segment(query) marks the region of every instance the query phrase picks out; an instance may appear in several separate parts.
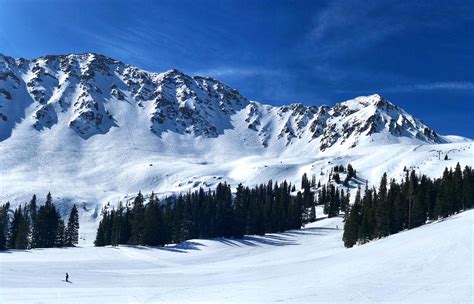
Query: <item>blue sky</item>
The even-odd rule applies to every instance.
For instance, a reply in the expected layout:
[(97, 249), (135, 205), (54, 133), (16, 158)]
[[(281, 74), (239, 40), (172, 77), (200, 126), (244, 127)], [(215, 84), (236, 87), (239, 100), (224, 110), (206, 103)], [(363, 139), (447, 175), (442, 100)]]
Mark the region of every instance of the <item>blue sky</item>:
[(331, 104), (360, 95), (379, 93), (418, 117), (440, 133), (474, 137), (474, 1), (397, 1), (387, 0), (279, 1), (275, 0), (205, 1), (46, 1), (0, 0), (0, 54), (29, 58), (49, 54), (97, 52), (152, 71), (163, 71), (174, 67), (192, 75), (212, 76), (236, 88), (249, 98), (271, 104), (302, 102), (309, 105)]

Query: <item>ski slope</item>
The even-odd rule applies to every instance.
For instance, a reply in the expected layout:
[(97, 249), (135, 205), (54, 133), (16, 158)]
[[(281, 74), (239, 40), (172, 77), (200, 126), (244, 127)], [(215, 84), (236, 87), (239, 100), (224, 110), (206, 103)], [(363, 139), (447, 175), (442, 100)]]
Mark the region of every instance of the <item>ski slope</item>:
[[(342, 241), (342, 223), (340, 218), (322, 219), (303, 229), (260, 237), (248, 236), (242, 240), (226, 239), (202, 240), (191, 240), (181, 244), (164, 248), (152, 248), (140, 247), (97, 248), (91, 247), (1, 252), (0, 257), (0, 303), (291, 303), (371, 303), (375, 302), (416, 303), (472, 303), (474, 285), (473, 256), (474, 211), (467, 211), (447, 219), (350, 249), (344, 249)], [(63, 282), (65, 272), (69, 272), (72, 283)]]
[[(271, 180), (280, 182), (286, 179), (299, 187), (303, 173), (316, 176), (317, 180), (324, 184), (328, 181), (331, 169), (336, 165), (345, 165), (351, 163), (356, 170), (358, 177), (377, 187), (383, 173), (387, 172), (389, 178), (395, 178), (400, 181), (405, 175), (404, 168), (411, 169), (431, 177), (440, 177), (446, 167), (455, 167), (458, 161), (462, 166), (474, 166), (474, 142), (418, 145), (399, 144), (359, 147), (347, 151), (337, 150), (320, 153), (299, 150), (296, 147), (282, 154), (267, 152), (260, 155), (250, 153), (245, 149), (239, 149), (233, 154), (217, 150), (235, 145), (230, 139), (237, 137), (232, 131), (216, 139), (206, 139), (209, 152), (201, 154), (187, 150), (184, 145), (180, 154), (170, 155), (134, 149), (124, 150), (115, 150), (71, 151), (67, 145), (55, 151), (37, 149), (33, 150), (12, 148), (6, 143), (0, 146), (0, 202), (12, 202), (13, 206), (29, 201), (33, 193), (37, 194), (40, 203), (43, 203), (47, 193), (51, 191), (54, 201), (65, 217), (74, 203), (78, 205), (80, 215), (81, 235), (85, 235), (85, 240), (80, 240), (80, 245), (91, 245), (94, 240), (102, 206), (109, 202), (112, 204), (133, 199), (139, 190), (147, 196), (153, 191), (161, 197), (174, 193), (185, 192), (203, 187), (214, 188), (220, 181), (230, 183), (234, 189), (240, 183), (251, 187)], [(352, 188), (351, 198), (354, 198), (356, 188)], [(449, 160), (445, 161), (444, 156), (447, 152)], [(13, 168), (1, 170), (10, 166), (14, 162)]]

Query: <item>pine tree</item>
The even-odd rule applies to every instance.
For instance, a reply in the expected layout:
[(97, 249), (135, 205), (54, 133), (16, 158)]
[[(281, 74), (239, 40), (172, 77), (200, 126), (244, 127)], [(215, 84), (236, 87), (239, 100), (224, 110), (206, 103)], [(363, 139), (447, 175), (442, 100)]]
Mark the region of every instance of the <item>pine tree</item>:
[(66, 230), (66, 234), (65, 245), (70, 247), (74, 246), (78, 244), (79, 228), (79, 218), (78, 211), (75, 204), (74, 204), (72, 208), (70, 213)]
[(350, 210), (349, 215), (345, 223), (344, 228), (343, 239), (345, 247), (350, 248), (356, 244), (359, 237), (359, 229), (361, 222), (361, 216), (362, 210), (361, 199), (360, 188), (358, 188), (356, 195), (354, 204)]
[[(396, 233), (404, 229), (409, 229), (423, 225), (429, 219), (443, 218), (460, 211), (466, 206), (466, 195), (472, 198), (474, 185), (472, 177), (472, 168), (466, 167), (462, 172), (460, 166), (456, 166), (455, 170), (446, 168), (441, 178), (432, 180), (423, 175), (419, 178), (414, 171), (405, 170), (407, 177), (399, 184), (392, 179), (388, 191), (386, 185), (386, 177), (384, 173), (378, 192), (367, 188), (363, 199), (361, 220), (358, 226), (358, 238), (360, 242), (365, 243), (373, 238), (382, 237), (387, 234), (387, 225), (389, 234)], [(354, 245), (353, 235), (354, 231), (354, 219), (346, 222), (346, 229), (344, 235), (346, 246)], [(354, 214), (352, 209), (350, 217)]]
[(435, 206), (435, 210), (436, 218), (440, 218), (447, 217), (450, 213), (450, 205), (449, 201), (451, 197), (450, 184), (449, 179), (450, 181), (450, 174), (448, 169), (446, 168), (444, 171), (442, 179), (439, 182), (439, 189), (436, 198)]
[(341, 205), (340, 209), (343, 213), (344, 211), (344, 221), (346, 221), (349, 215), (350, 203), (350, 193), (348, 189), (347, 188), (346, 195), (343, 189), (341, 191)]
[(386, 236), (390, 234), (390, 220), (391, 206), (388, 201), (387, 194), (388, 196), (387, 185), (387, 175), (388, 174), (384, 173), (381, 179), (379, 190), (377, 195), (376, 208), (376, 221), (377, 219), (376, 226), (376, 237), (382, 237)]
[(143, 232), (144, 224), (144, 200), (143, 196), (140, 191), (133, 202), (133, 206), (131, 212), (131, 235), (128, 243), (132, 245), (137, 245), (142, 243)]
[(33, 238), (35, 234), (34, 229), (35, 225), (36, 227), (37, 210), (38, 212), (37, 204), (37, 200), (36, 195), (33, 195), (33, 196), (28, 205), (28, 210), (30, 229), (30, 240), (32, 244), (34, 243), (34, 239)]
[(245, 205), (246, 196), (244, 188), (240, 183), (236, 190), (235, 204), (234, 217), (233, 237), (242, 238), (246, 232), (247, 220), (246, 203)]
[(58, 221), (55, 239), (54, 240), (54, 247), (63, 247), (65, 246), (66, 238), (66, 228), (63, 220), (59, 219)]
[(45, 204), (39, 208), (37, 213), (37, 217), (33, 231), (34, 231), (33, 243), (32, 247), (37, 248), (48, 248), (55, 247), (58, 242), (58, 235), (61, 233), (58, 230), (61, 222), (60, 216), (53, 203), (51, 193), (48, 193)]
[(463, 206), (463, 179), (461, 167), (459, 163), (460, 162), (458, 162), (453, 173), (453, 192), (454, 196), (451, 198), (453, 202), (453, 213), (462, 210)]
[(29, 246), (29, 232), (30, 230), (29, 221), (24, 207), (23, 209), (20, 205), (14, 212), (12, 221), (9, 233), (8, 242), (8, 247), (11, 249), (27, 249)]
[(304, 173), (302, 177), (301, 188), (301, 189), (305, 189), (306, 187), (310, 186), (310, 184), (306, 173)]
[(7, 236), (9, 235), (8, 226), (9, 219), (8, 212), (10, 205), (11, 204), (7, 203), (1, 206), (0, 207), (0, 250), (5, 250), (7, 247)]
[(13, 246), (17, 249), (28, 249), (30, 246), (30, 242), (29, 238), (30, 232), (30, 224), (27, 212), (25, 208), (23, 209), (23, 213), (21, 213), (21, 207), (19, 207), (20, 213), (20, 220), (18, 228), (17, 235), (15, 241), (15, 246)]
[(142, 245), (156, 246), (165, 245), (165, 239), (163, 235), (162, 226), (163, 217), (160, 203), (153, 193), (150, 197), (149, 201), (145, 208), (144, 222), (143, 239)]
[(375, 212), (373, 204), (373, 191), (366, 186), (366, 188), (362, 202), (363, 202), (362, 207), (362, 217), (361, 222), (358, 233), (359, 233), (359, 239), (363, 244), (374, 238), (374, 228), (376, 219), (375, 218)]
[(102, 211), (102, 219), (99, 224), (96, 234), (96, 238), (94, 242), (95, 247), (96, 246), (105, 246), (109, 244), (109, 243), (106, 237), (106, 233), (108, 220), (109, 216), (108, 212), (106, 208), (105, 207)]
[(466, 166), (463, 171), (463, 209), (465, 210), (474, 207), (474, 172), (470, 167)]
[(347, 169), (347, 175), (348, 179), (350, 179), (354, 177), (355, 177), (354, 170), (351, 164), (348, 164)]

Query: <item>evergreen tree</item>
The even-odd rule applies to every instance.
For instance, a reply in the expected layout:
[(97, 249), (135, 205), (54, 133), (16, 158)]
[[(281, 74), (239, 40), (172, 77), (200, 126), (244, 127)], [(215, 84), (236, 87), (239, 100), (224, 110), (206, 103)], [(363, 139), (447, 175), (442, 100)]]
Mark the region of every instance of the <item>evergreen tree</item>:
[(246, 231), (247, 221), (246, 202), (245, 204), (246, 198), (246, 194), (243, 185), (239, 184), (236, 190), (235, 207), (234, 216), (233, 237), (239, 238), (243, 237)]
[(366, 188), (362, 206), (361, 219), (356, 229), (354, 223), (358, 223), (352, 217), (355, 212), (355, 204), (346, 223), (344, 241), (348, 248), (354, 244), (354, 231), (358, 230), (358, 241), (364, 243), (372, 239), (399, 232), (404, 229), (409, 229), (423, 225), (427, 220), (446, 217), (462, 210), (466, 207), (466, 196), (471, 197), (474, 186), (472, 168), (467, 167), (462, 171), (458, 164), (454, 170), (446, 168), (441, 178), (432, 180), (423, 175), (419, 178), (414, 171), (405, 170), (406, 176), (399, 185), (392, 178), (388, 191), (386, 184), (386, 174), (382, 178), (380, 187), (377, 191)]
[(27, 212), (24, 208), (23, 215), (21, 212), (21, 207), (19, 207), (20, 213), (20, 221), (19, 225), (15, 242), (15, 248), (18, 249), (28, 249), (30, 246), (30, 237), (29, 239), (30, 231), (30, 223)]
[(376, 210), (376, 237), (382, 237), (386, 236), (390, 234), (390, 214), (392, 211), (392, 206), (389, 204), (387, 194), (388, 196), (387, 183), (387, 175), (388, 174), (384, 173), (381, 179), (379, 190), (377, 195)]
[(35, 243), (34, 242), (33, 238), (35, 234), (34, 231), (34, 227), (36, 226), (37, 210), (38, 210), (37, 205), (37, 200), (36, 195), (33, 195), (33, 196), (28, 205), (28, 212), (30, 228), (30, 238), (31, 243)]
[(48, 193), (45, 204), (39, 208), (37, 213), (37, 217), (33, 231), (34, 231), (33, 243), (32, 247), (37, 248), (49, 248), (54, 247), (59, 243), (58, 238), (61, 231), (57, 231), (61, 228), (60, 225), (60, 216), (54, 205), (52, 201), (52, 197), (50, 193)]
[(95, 247), (96, 246), (105, 246), (109, 244), (109, 242), (106, 238), (106, 232), (108, 224), (109, 219), (109, 215), (107, 210), (104, 208), (102, 211), (102, 219), (99, 224), (96, 234), (96, 238), (94, 242)]
[(163, 234), (163, 219), (162, 208), (160, 203), (153, 193), (150, 197), (149, 201), (145, 208), (144, 222), (143, 239), (142, 245), (161, 246), (165, 244), (165, 238)]
[(463, 196), (462, 194), (463, 200), (463, 210), (469, 209), (474, 207), (474, 172), (470, 167), (466, 166), (463, 171), (463, 192), (462, 190)]
[(340, 209), (343, 213), (344, 211), (344, 221), (347, 220), (348, 216), (349, 216), (350, 202), (350, 193), (348, 189), (347, 190), (346, 194), (342, 188), (341, 193), (341, 204)]
[(358, 233), (359, 233), (359, 239), (363, 244), (374, 238), (374, 234), (375, 218), (375, 212), (373, 204), (373, 191), (366, 186), (364, 196), (362, 200), (363, 204), (362, 205), (362, 213), (361, 222)]
[(59, 219), (58, 221), (55, 239), (54, 240), (54, 247), (64, 247), (66, 243), (66, 228), (63, 220)]
[(9, 229), (8, 246), (9, 249), (15, 249), (19, 234), (20, 225), (23, 220), (23, 214), (21, 206), (19, 206), (14, 212), (11, 224)]
[(360, 188), (358, 188), (356, 195), (354, 204), (350, 210), (349, 215), (345, 223), (344, 228), (343, 239), (345, 247), (350, 248), (356, 244), (359, 237), (359, 229), (361, 221), (362, 211), (361, 199)]
[(8, 229), (8, 220), (9, 222), (8, 215), (9, 203), (3, 204), (5, 205), (0, 206), (0, 250), (5, 250), (7, 247), (7, 235), (9, 234)]
[(140, 191), (134, 200), (131, 212), (131, 235), (128, 243), (132, 245), (137, 245), (142, 243), (143, 232), (144, 224), (144, 210), (145, 212), (144, 203), (144, 197)]
[(347, 175), (348, 179), (350, 179), (354, 177), (355, 177), (354, 170), (351, 164), (348, 164), (347, 169)]
[(78, 211), (75, 204), (74, 204), (72, 208), (70, 213), (66, 230), (65, 245), (70, 247), (78, 244), (79, 228), (79, 218)]

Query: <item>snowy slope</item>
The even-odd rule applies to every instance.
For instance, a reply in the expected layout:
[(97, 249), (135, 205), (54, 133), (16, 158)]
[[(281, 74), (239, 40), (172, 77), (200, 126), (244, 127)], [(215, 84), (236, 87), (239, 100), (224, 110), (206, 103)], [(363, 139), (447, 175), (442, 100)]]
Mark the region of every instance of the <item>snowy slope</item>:
[[(304, 229), (259, 237), (248, 237), (241, 239), (192, 240), (179, 245), (164, 248), (120, 247), (49, 249), (0, 253), (0, 297), (2, 303), (225, 303), (327, 303), (331, 302), (352, 303), (472, 303), (474, 298), (473, 255), (474, 211), (468, 211), (439, 222), (401, 233), (361, 246), (345, 249), (341, 240), (342, 234), (340, 217), (317, 221)], [(70, 274), (71, 284), (63, 282), (65, 272)]]
[[(337, 104), (333, 107), (296, 104), (275, 107), (248, 100), (236, 90), (212, 78), (188, 76), (176, 70), (159, 73), (152, 73), (95, 53), (78, 55), (48, 56), (32, 59), (15, 59), (0, 54), (0, 202), (11, 201), (14, 205), (28, 201), (34, 192), (42, 199), (49, 190), (64, 211), (74, 203), (81, 205), (82, 227), (93, 233), (101, 205), (128, 199), (140, 191), (162, 195), (203, 187), (214, 187), (218, 182), (225, 181), (235, 185), (241, 182), (251, 186), (273, 180), (287, 179), (298, 184), (303, 173), (314, 174), (323, 182), (327, 181), (329, 169), (335, 165), (352, 163), (359, 176), (376, 185), (384, 171), (396, 178), (402, 176), (404, 167), (416, 169), (431, 176), (439, 176), (445, 166), (453, 166), (459, 161), (463, 165), (474, 165), (474, 144), (471, 140), (454, 136), (442, 136), (405, 111), (378, 95), (360, 97)], [(448, 152), (450, 161), (438, 160), (439, 150), (442, 157)]]

